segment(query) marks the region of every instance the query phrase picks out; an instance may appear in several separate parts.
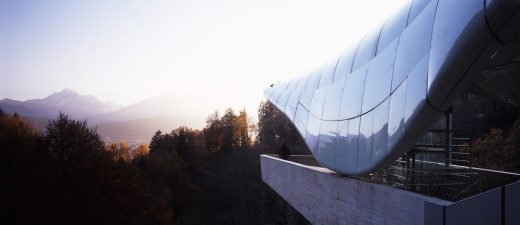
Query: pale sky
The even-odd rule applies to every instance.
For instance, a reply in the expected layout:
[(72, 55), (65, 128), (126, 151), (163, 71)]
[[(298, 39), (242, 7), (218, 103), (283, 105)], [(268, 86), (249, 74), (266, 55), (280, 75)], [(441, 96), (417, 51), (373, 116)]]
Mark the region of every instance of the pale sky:
[[(270, 84), (304, 74), (340, 53), (403, 4), (403, 0), (203, 0), (136, 1), (128, 0), (113, 1), (103, 0), (75, 1), (53, 0), (46, 1), (0, 0), (0, 98), (23, 100), (43, 97), (66, 88), (94, 96), (103, 101), (112, 101), (120, 105), (127, 105), (150, 97), (168, 93), (204, 95), (208, 102), (220, 102), (219, 111), (231, 106), (236, 109), (244, 107), (252, 114), (256, 114), (256, 110), (263, 95), (263, 89)], [(208, 115), (215, 109), (208, 109)], [(193, 102), (202, 105), (206, 102)]]

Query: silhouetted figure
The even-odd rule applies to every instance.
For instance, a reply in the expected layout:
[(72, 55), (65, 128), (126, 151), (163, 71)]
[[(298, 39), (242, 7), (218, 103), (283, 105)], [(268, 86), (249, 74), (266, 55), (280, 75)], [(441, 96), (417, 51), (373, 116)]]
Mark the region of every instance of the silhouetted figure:
[(290, 152), (288, 146), (287, 148), (287, 143), (284, 141), (283, 141), (280, 152), (279, 153), (280, 158), (287, 160), (289, 158)]

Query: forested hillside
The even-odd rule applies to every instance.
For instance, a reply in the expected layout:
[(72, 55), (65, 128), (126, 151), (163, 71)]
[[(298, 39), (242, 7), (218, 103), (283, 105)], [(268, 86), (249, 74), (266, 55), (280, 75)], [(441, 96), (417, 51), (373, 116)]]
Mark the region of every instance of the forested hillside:
[[(281, 198), (261, 181), (259, 155), (263, 153), (276, 153), (282, 141), (298, 144), (293, 145), (295, 153), (306, 153), (305, 145), (285, 118), (270, 103), (262, 103), (259, 109), (260, 120), (258, 125), (250, 123), (245, 110), (237, 114), (228, 108), (221, 117), (217, 111), (210, 115), (203, 130), (194, 130), (188, 127), (180, 127), (171, 131), (157, 131), (148, 145), (141, 145), (132, 150), (125, 142), (115, 143), (104, 143), (95, 130), (91, 129), (86, 122), (72, 120), (66, 115), (62, 114), (48, 125), (45, 133), (38, 133), (17, 114), (11, 115), (0, 113), (0, 143), (3, 155), (1, 162), (4, 180), (8, 191), (2, 193), (2, 205), (8, 210), (9, 220), (19, 224), (306, 224), (306, 220)], [(252, 130), (258, 127), (258, 136), (252, 141)]]
[[(307, 147), (295, 128), (275, 106), (268, 102), (262, 102), (258, 110), (259, 123), (252, 123), (244, 110), (237, 114), (230, 108), (220, 115), (217, 111), (208, 116), (204, 129), (198, 130), (183, 126), (170, 131), (156, 131), (149, 143), (132, 148), (125, 141), (104, 143), (96, 130), (89, 127), (86, 121), (76, 121), (63, 114), (48, 124), (44, 133), (39, 133), (17, 114), (9, 115), (0, 110), (0, 143), (2, 154), (1, 161), (4, 186), (8, 191), (2, 192), (2, 204), (15, 224), (304, 224), (308, 223), (303, 217), (265, 184), (261, 180), (259, 154), (277, 153), (283, 140), (289, 143), (292, 154), (309, 154)], [(518, 172), (520, 167), (518, 163), (518, 140), (520, 129), (520, 121), (516, 121), (509, 129), (496, 128), (474, 139), (471, 150), (474, 166)]]

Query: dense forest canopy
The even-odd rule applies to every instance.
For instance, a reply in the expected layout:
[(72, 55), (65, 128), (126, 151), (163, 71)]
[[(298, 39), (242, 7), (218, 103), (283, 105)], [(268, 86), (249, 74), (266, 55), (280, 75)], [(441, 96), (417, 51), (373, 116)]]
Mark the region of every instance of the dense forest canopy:
[[(259, 124), (253, 124), (244, 110), (237, 114), (230, 108), (221, 115), (216, 111), (207, 117), (205, 128), (198, 130), (183, 126), (171, 131), (157, 131), (148, 143), (132, 148), (125, 142), (104, 143), (94, 128), (89, 128), (86, 121), (76, 121), (63, 114), (48, 124), (45, 133), (39, 133), (17, 114), (7, 115), (0, 110), (0, 143), (2, 154), (1, 161), (4, 185), (9, 190), (2, 193), (2, 202), (10, 221), (20, 224), (304, 224), (308, 223), (303, 217), (265, 184), (261, 180), (259, 156), (266, 153), (274, 154), (278, 152), (282, 142), (287, 142), (293, 154), (309, 154), (309, 150), (293, 125), (274, 105), (268, 102), (262, 102), (258, 110)], [(520, 172), (519, 158), (520, 120), (507, 129), (495, 128), (474, 139), (472, 151), (475, 165), (488, 168)]]
[[(227, 109), (221, 117), (217, 111), (208, 117), (206, 127), (201, 131), (182, 126), (169, 132), (157, 131), (148, 145), (144, 144), (132, 149), (126, 142), (104, 143), (94, 129), (89, 128), (86, 121), (76, 121), (63, 114), (49, 123), (44, 133), (39, 133), (18, 115), (7, 115), (0, 111), (0, 144), (3, 155), (2, 162), (5, 186), (10, 190), (2, 193), (2, 203), (8, 211), (9, 219), (17, 224), (304, 224), (308, 222), (261, 181), (259, 155), (264, 152), (274, 153), (278, 151), (281, 135), (266, 130), (283, 130), (290, 123), (286, 122), (268, 124), (262, 120), (264, 132), (259, 134), (256, 141), (252, 140), (252, 131), (257, 125), (251, 123), (245, 110), (237, 114), (231, 109)], [(273, 114), (275, 109), (270, 103), (263, 103), (259, 110), (264, 114)], [(270, 143), (264, 140), (277, 140)]]

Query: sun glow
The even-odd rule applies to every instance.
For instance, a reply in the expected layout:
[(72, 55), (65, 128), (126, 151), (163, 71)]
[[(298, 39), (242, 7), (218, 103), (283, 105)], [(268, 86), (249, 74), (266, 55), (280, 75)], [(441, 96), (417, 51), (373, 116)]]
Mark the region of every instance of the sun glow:
[(211, 110), (232, 107), (236, 109), (244, 107), (253, 115), (262, 97), (262, 89), (278, 80), (285, 80), (309, 71), (337, 55), (376, 24), (380, 22), (405, 1), (342, 1), (338, 0), (324, 1), (278, 1), (239, 1), (231, 0), (217, 1), (203, 0), (198, 1), (90, 1), (86, 2), (38, 1), (0, 1), (0, 28), (4, 35), (0, 35), (0, 98), (8, 97), (22, 100), (42, 97), (62, 89), (67, 88), (125, 105), (158, 95), (168, 93), (203, 95), (196, 105), (211, 105), (212, 109), (198, 107), (197, 110)]

